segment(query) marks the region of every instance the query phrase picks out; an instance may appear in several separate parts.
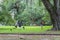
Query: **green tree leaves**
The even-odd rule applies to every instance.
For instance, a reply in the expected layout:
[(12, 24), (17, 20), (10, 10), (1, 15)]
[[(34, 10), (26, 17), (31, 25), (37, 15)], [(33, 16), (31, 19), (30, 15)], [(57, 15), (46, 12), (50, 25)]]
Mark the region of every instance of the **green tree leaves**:
[[(18, 20), (23, 20), (24, 21), (24, 25), (30, 25), (32, 22), (32, 24), (35, 23), (38, 25), (40, 24), (41, 20), (45, 20), (43, 21), (47, 22), (48, 25), (48, 20), (50, 23), (50, 18), (48, 13), (43, 5), (43, 2), (42, 4), (41, 0), (40, 1), (39, 3), (39, 0), (29, 0), (31, 1), (27, 0), (29, 1), (25, 0), (4, 0), (2, 4), (1, 6), (0, 4), (0, 6), (2, 9), (0, 12), (0, 24), (2, 22), (6, 25), (14, 25), (14, 23)], [(14, 14), (14, 19), (12, 19), (12, 15), (11, 14)], [(14, 12), (15, 13), (13, 13), (13, 12)]]

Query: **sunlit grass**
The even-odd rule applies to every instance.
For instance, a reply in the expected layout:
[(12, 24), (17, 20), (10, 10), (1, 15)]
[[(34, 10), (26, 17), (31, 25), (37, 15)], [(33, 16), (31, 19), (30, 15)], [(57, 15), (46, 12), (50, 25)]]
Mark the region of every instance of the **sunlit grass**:
[(51, 26), (24, 26), (24, 30), (23, 27), (23, 26), (19, 28), (20, 27), (15, 28), (15, 26), (0, 26), (0, 33), (38, 33), (46, 31), (51, 29), (53, 27)]

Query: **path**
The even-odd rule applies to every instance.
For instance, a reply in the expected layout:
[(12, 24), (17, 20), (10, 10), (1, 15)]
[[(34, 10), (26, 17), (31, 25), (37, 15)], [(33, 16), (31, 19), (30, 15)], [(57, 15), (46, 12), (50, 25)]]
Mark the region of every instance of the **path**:
[(60, 40), (60, 35), (25, 35), (13, 34), (0, 34), (0, 40)]

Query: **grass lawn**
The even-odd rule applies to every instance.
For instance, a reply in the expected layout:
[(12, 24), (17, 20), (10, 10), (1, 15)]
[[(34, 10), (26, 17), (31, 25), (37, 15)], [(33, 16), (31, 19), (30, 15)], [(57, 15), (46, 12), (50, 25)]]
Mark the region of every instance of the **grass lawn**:
[(51, 26), (24, 26), (25, 28), (24, 30), (23, 27), (19, 28), (20, 27), (16, 28), (13, 26), (0, 26), (0, 33), (23, 33), (21, 34), (26, 33), (37, 33), (44, 32), (51, 29), (53, 27)]

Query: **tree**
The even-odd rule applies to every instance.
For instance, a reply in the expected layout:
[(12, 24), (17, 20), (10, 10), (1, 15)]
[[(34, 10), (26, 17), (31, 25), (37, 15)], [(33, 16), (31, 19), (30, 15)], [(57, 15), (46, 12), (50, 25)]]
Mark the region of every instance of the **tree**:
[[(60, 30), (60, 0), (52, 0), (52, 1), (51, 0), (42, 0), (43, 3), (50, 15), (50, 17), (53, 25), (53, 30)], [(53, 2), (51, 3), (51, 2)], [(51, 2), (50, 1), (51, 1)], [(52, 4), (53, 3), (53, 4)]]
[(1, 5), (0, 3), (0, 9), (1, 7), (0, 12), (0, 23), (4, 25), (14, 25), (14, 20), (13, 20), (9, 11), (9, 4), (11, 5), (9, 2), (8, 4), (8, 0), (4, 0), (2, 3)]
[[(0, 24), (2, 22), (7, 25), (11, 24), (9, 25), (11, 25), (15, 23), (17, 19), (18, 20), (23, 20), (24, 21), (24, 25), (30, 25), (30, 23), (34, 24), (32, 23), (36, 24), (35, 23), (38, 25), (40, 25), (41, 20), (45, 20), (44, 21), (48, 23), (46, 24), (50, 23), (47, 21), (50, 21), (50, 19), (48, 15), (49, 15), (44, 6), (44, 4), (43, 6), (41, 0), (40, 1), (40, 2), (37, 0), (3, 0), (3, 1), (0, 5)], [(40, 3), (40, 4), (39, 5), (39, 3)], [(1, 9), (2, 9), (2, 10), (1, 11)], [(46, 14), (46, 15), (45, 16), (45, 14)]]
[(20, 18), (19, 14), (20, 16), (21, 14), (24, 10), (25, 9), (25, 5), (23, 1), (24, 0), (17, 0), (16, 2), (11, 5), (10, 10), (14, 10), (12, 9), (16, 10), (15, 17), (16, 20), (19, 20)]

